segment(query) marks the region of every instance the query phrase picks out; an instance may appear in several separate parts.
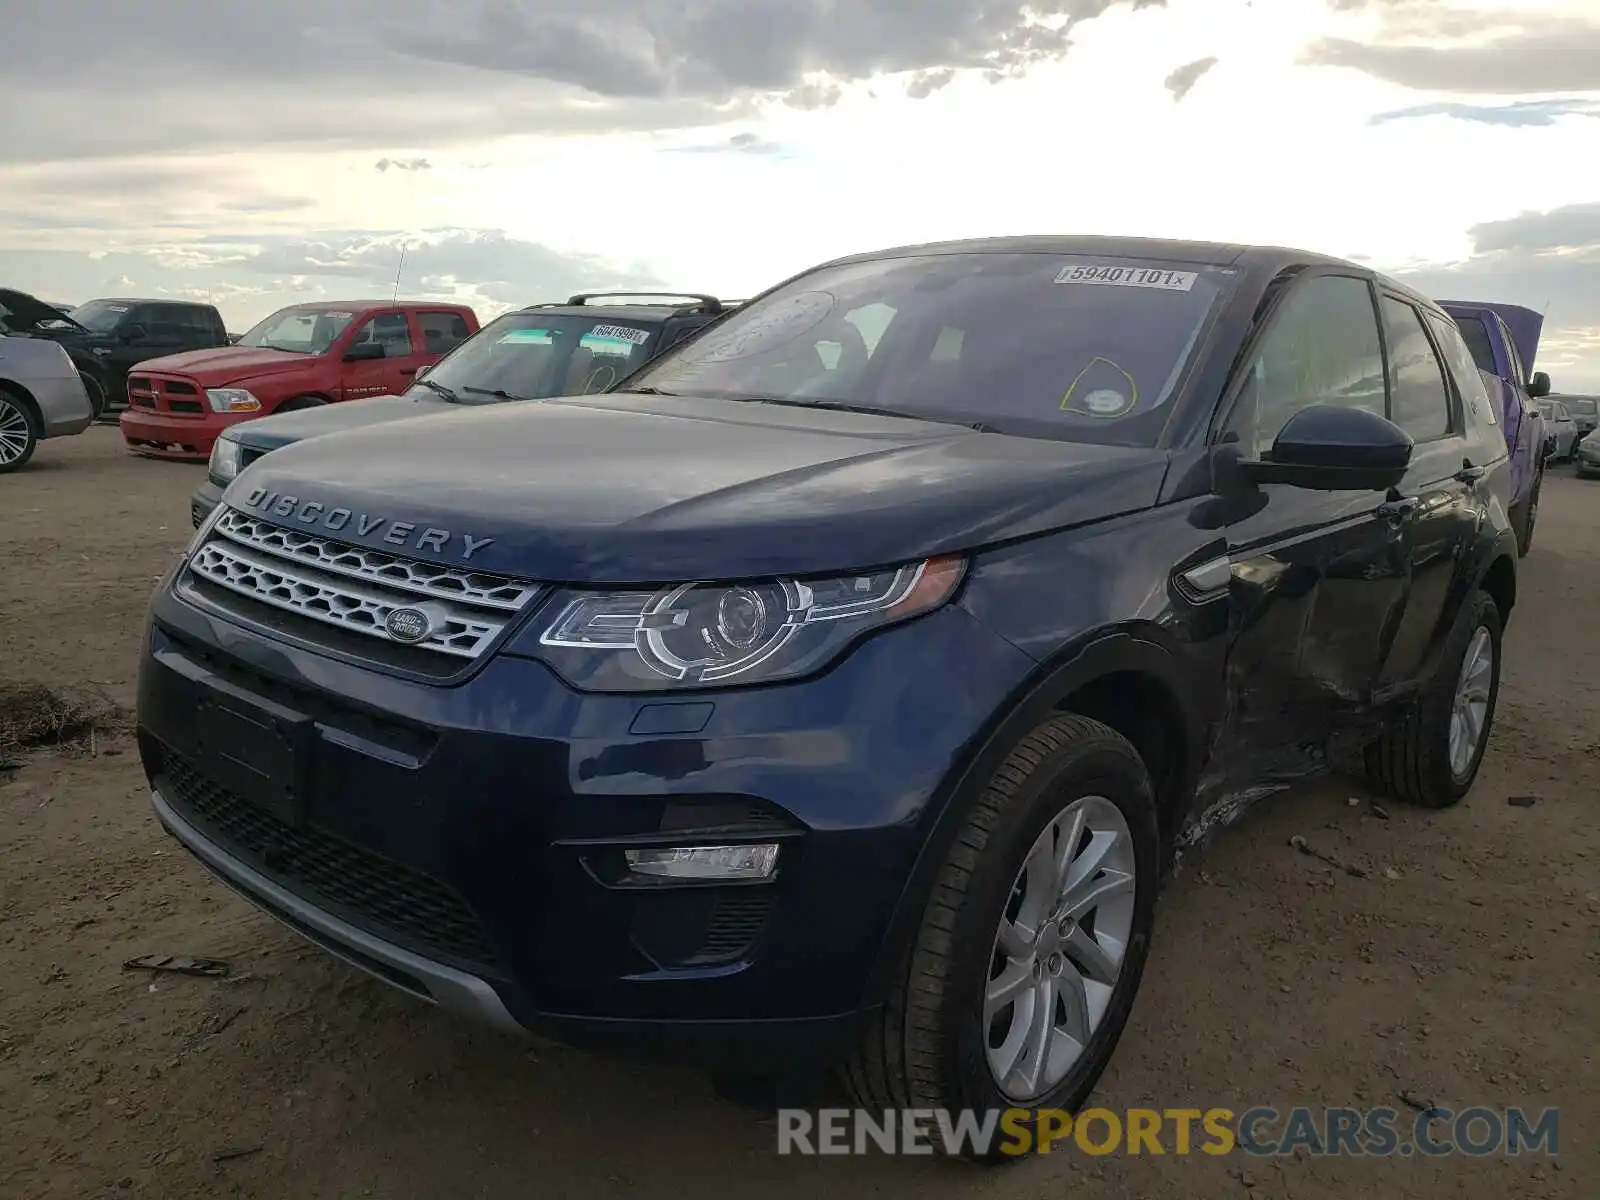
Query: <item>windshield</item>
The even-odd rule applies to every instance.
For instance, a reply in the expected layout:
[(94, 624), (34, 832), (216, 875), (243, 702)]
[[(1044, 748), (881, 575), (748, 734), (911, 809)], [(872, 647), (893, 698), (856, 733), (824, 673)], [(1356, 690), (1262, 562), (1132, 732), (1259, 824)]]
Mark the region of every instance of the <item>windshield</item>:
[(129, 304), (103, 300), (95, 300), (73, 309), (69, 315), (74, 322), (93, 333), (111, 333), (131, 309)]
[(1455, 322), (1468, 346), (1478, 369), (1493, 375), (1498, 375), (1493, 352), (1488, 333), (1482, 322), (1476, 318), (1461, 317), (1455, 318)]
[(272, 349), (314, 355), (325, 353), (357, 314), (351, 311), (337, 311), (318, 306), (303, 306), (283, 309), (266, 318), (240, 337), (236, 344), (244, 347)]
[(1159, 435), (1174, 387), (1231, 271), (1125, 259), (1018, 252), (973, 252), (878, 259), (818, 269), (742, 309), (640, 373), (628, 386), (731, 399), (768, 399), (798, 404), (849, 405), (924, 419), (962, 421), (1008, 433), (1112, 444), (1151, 445)]
[(1564, 398), (1562, 402), (1571, 414), (1592, 417), (1597, 415), (1597, 409), (1600, 409), (1600, 403), (1596, 399), (1586, 398)]
[(493, 403), (508, 399), (529, 399), (598, 393), (622, 381), (651, 355), (659, 329), (602, 315), (586, 317), (545, 314), (535, 311), (509, 314), (497, 319), (442, 359), (419, 386), (450, 392), (448, 398), (460, 403)]

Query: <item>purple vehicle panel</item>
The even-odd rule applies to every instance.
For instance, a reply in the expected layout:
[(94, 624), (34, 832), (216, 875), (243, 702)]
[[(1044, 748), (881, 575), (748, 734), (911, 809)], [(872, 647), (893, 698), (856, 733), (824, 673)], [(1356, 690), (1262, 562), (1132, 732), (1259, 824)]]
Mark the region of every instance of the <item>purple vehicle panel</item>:
[(1525, 524), (1531, 533), (1530, 511), (1537, 503), (1535, 491), (1548, 450), (1544, 420), (1535, 400), (1551, 390), (1547, 375), (1532, 372), (1544, 320), (1542, 314), (1522, 306), (1478, 301), (1441, 301), (1441, 306), (1457, 323), (1480, 371), (1499, 384), (1499, 410), (1511, 460), (1513, 522), (1521, 529)]

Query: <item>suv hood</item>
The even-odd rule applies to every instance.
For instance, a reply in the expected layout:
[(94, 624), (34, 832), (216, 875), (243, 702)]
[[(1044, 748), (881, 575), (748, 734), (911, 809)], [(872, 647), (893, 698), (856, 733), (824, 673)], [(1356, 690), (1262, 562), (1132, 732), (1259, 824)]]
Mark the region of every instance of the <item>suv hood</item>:
[(1114, 516), (1154, 505), (1167, 469), (1166, 453), (980, 433), (958, 426), (909, 419), (733, 401), (614, 393), (438, 414), (305, 440), (259, 459), (227, 487), (225, 503), (285, 525), (384, 550), (550, 582), (628, 584), (824, 573), (877, 567)]
[(251, 449), (269, 451), (315, 436), (374, 425), (398, 419), (446, 411), (463, 411), (461, 406), (452, 404), (427, 388), (415, 387), (404, 396), (375, 396), (295, 411), (278, 413), (242, 422), (231, 427), (226, 436)]
[(252, 378), (303, 368), (317, 361), (317, 356), (279, 350), (229, 346), (191, 351), (144, 361), (139, 366), (139, 372), (169, 372), (180, 373), (195, 379), (204, 386), (219, 387)]
[(22, 331), (31, 331), (46, 321), (61, 322), (67, 325), (73, 333), (88, 333), (85, 329), (59, 310), (29, 294), (12, 289), (0, 288), (0, 305), (8, 310), (17, 327)]

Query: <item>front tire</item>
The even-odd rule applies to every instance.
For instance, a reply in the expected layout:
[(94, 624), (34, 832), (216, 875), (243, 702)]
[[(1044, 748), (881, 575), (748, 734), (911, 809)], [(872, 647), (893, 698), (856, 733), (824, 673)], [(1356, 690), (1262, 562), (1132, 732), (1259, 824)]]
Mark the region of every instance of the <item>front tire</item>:
[(1381, 739), (1365, 750), (1367, 779), (1375, 788), (1395, 800), (1440, 810), (1458, 803), (1472, 787), (1488, 744), (1497, 702), (1501, 665), (1502, 623), (1497, 605), (1484, 591), (1477, 591), (1463, 604), (1448, 638), (1437, 672), (1416, 701)]
[(29, 462), (41, 437), (38, 425), (29, 406), (12, 392), (0, 384), (0, 475), (19, 470)]
[(326, 405), (326, 401), (317, 396), (303, 395), (290, 398), (278, 406), (274, 411), (276, 413), (301, 411)]
[[(1160, 838), (1154, 791), (1146, 767), (1133, 747), (1111, 728), (1080, 715), (1056, 715), (1033, 730), (1011, 751), (968, 813), (936, 879), (913, 944), (884, 1007), (873, 1017), (844, 1073), (857, 1104), (871, 1110), (921, 1108), (960, 1110), (1050, 1109), (1076, 1112), (1099, 1080), (1127, 1023), (1149, 951), (1159, 874)], [(962, 1147), (965, 1155), (987, 1161), (1017, 1160), (1038, 1149), (1034, 1140), (1020, 1154), (999, 1139), (989, 1147)]]

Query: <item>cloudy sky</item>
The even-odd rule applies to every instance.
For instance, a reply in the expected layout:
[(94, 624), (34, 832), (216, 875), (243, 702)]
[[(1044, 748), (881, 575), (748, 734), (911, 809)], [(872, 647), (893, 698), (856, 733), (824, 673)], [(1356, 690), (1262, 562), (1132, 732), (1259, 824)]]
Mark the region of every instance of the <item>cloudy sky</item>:
[(236, 331), (285, 302), (389, 293), (405, 246), (402, 293), (470, 299), (483, 315), (586, 288), (655, 286), (743, 297), (825, 257), (888, 245), (960, 236), (1071, 230), (1285, 243), (1360, 259), (1413, 278), (1436, 296), (1523, 302), (1550, 314), (1539, 362), (1561, 390), (1600, 389), (1600, 0), (786, 0), (252, 0), (248, 5), (191, 0), (0, 0), (0, 282), (65, 302), (109, 294), (212, 297)]

